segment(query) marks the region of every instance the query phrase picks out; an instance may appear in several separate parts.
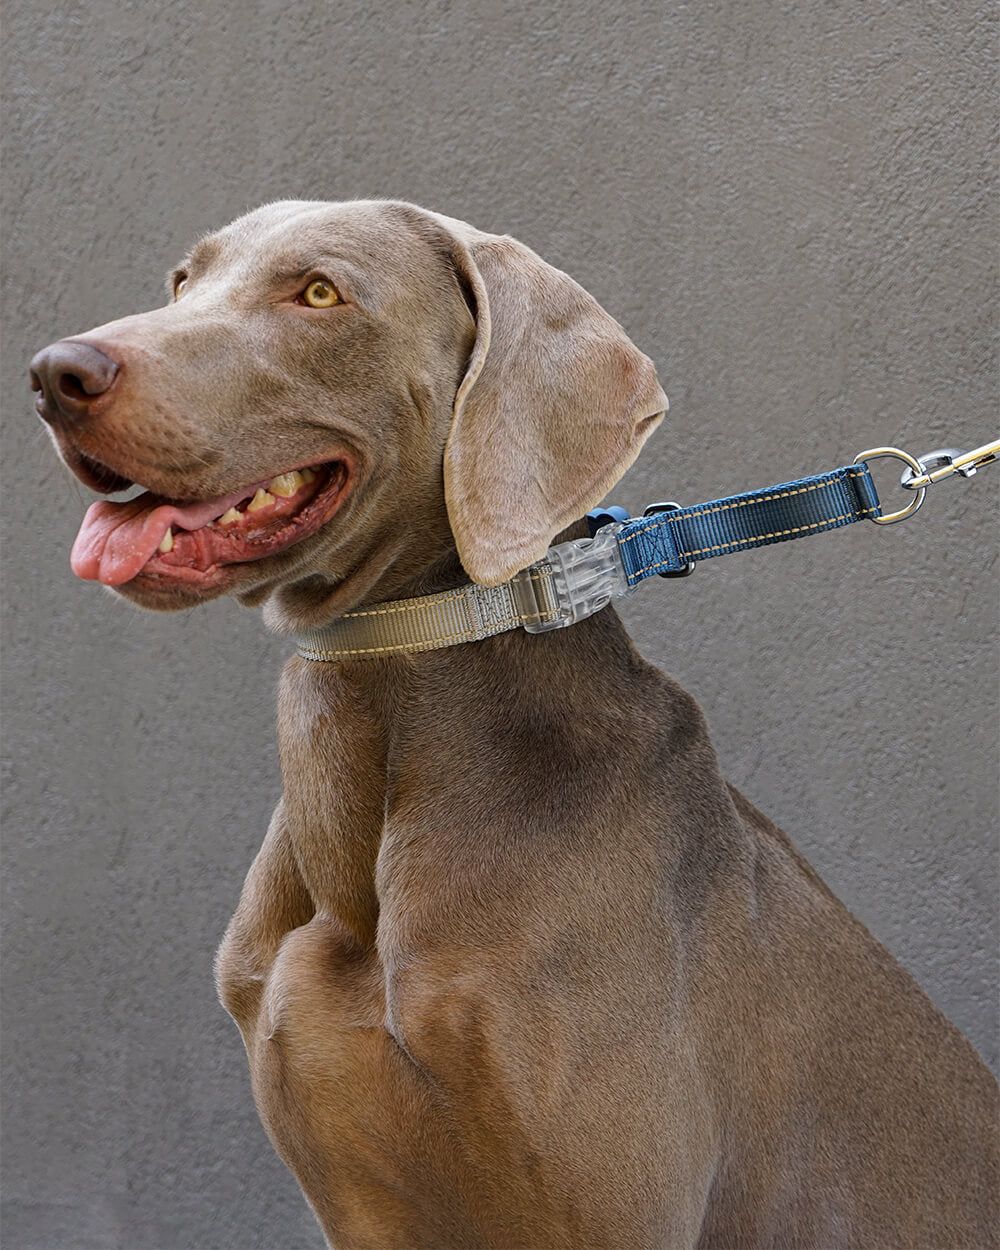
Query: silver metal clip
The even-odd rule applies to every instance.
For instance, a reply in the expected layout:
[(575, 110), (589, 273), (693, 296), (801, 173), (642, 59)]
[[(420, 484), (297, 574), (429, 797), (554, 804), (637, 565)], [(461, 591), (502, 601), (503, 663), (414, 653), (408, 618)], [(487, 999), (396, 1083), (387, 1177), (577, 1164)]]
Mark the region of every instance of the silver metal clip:
[[(579, 539), (550, 548), (544, 559), (518, 573), (512, 580), (515, 600), (524, 617), (523, 626), (527, 632), (536, 633), (569, 626), (595, 613), (607, 605), (613, 597), (622, 597), (634, 589), (628, 582), (618, 543), (618, 535), (624, 526), (620, 522), (602, 527), (592, 538)], [(543, 577), (556, 604), (545, 606), (539, 602), (539, 586)]]
[(957, 474), (966, 478), (974, 476), (978, 469), (1000, 458), (1000, 439), (969, 452), (953, 449), (942, 449), (916, 459), (900, 449), (888, 447), (870, 449), (859, 454), (853, 463), (888, 457), (900, 460), (907, 466), (900, 479), (901, 487), (917, 493), (906, 507), (895, 513), (870, 519), (878, 525), (893, 524), (906, 518), (918, 510), (924, 500), (927, 488), (938, 481)]
[(969, 451), (963, 451), (959, 449), (940, 449), (918, 458), (921, 473), (915, 473), (909, 468), (902, 473), (900, 485), (909, 490), (920, 490), (954, 475), (970, 478), (975, 475), (978, 469), (1000, 458), (1000, 440)]

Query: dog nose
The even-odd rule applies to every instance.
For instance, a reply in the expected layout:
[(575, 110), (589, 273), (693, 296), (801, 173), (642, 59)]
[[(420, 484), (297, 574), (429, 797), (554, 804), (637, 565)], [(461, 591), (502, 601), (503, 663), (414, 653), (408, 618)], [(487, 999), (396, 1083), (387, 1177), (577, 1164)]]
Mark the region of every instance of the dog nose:
[(69, 340), (61, 340), (41, 350), (30, 362), (31, 388), (39, 393), (35, 401), (36, 410), (43, 419), (52, 425), (77, 423), (88, 418), (91, 403), (110, 389), (119, 371), (119, 365), (99, 349), (86, 343)]

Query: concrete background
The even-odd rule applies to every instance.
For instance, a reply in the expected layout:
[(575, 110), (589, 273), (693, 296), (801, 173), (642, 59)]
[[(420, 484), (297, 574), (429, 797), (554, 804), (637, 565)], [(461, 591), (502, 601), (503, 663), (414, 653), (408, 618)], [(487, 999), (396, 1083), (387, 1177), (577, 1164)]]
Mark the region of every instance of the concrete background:
[[(270, 720), (275, 677), (288, 649), (231, 602), (182, 616), (146, 616), (69, 574), (68, 551), (88, 498), (58, 464), (32, 412), (24, 365), (45, 342), (161, 301), (161, 274), (199, 233), (268, 198), (398, 196), (521, 238), (592, 290), (658, 364), (673, 411), (613, 500), (635, 508), (665, 496), (693, 502), (843, 464), (865, 447), (895, 443), (917, 453), (996, 437), (996, 189), (990, 142), (997, 82), (993, 6), (985, 0), (910, 3), (488, 3), (258, 0), (242, 5), (8, 1), (6, 27), (5, 336), (6, 682), (4, 1077), (5, 1246), (13, 1250), (207, 1250), (320, 1247), (319, 1230), (256, 1120), (238, 1034), (214, 1000), (210, 961), (279, 791)], [(625, 611), (640, 645), (702, 700), (728, 775), (784, 827), (831, 884), (996, 1066), (997, 856), (996, 514), (1000, 472), (939, 486), (917, 519), (889, 530), (868, 526), (704, 565), (689, 582), (647, 584)]]

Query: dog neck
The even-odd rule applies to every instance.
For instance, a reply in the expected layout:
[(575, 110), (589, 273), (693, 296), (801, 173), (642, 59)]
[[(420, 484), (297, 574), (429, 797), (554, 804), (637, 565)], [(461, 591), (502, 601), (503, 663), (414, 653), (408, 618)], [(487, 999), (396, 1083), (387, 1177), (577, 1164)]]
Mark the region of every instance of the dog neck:
[[(279, 698), (278, 737), (284, 784), (283, 811), (302, 875), (317, 909), (334, 915), (364, 950), (376, 943), (382, 879), (391, 858), (391, 847), (421, 828), (423, 837), (445, 841), (464, 837), (466, 828), (544, 826), (544, 808), (550, 797), (552, 769), (578, 773), (587, 780), (573, 800), (585, 810), (602, 775), (601, 750), (607, 708), (622, 708), (634, 701), (634, 673), (641, 664), (617, 615), (610, 608), (568, 630), (533, 636), (520, 631), (460, 647), (410, 656), (319, 665), (295, 656), (284, 668)], [(492, 761), (484, 777), (480, 760)]]

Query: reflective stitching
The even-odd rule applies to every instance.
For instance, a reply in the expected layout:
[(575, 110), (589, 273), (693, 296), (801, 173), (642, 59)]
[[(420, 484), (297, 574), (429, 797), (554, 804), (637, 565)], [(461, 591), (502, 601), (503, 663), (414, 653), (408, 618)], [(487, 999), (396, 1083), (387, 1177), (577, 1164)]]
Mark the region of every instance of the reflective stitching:
[(378, 609), (355, 611), (345, 613), (343, 619), (379, 615), (393, 614), (417, 610), (455, 601), (466, 597), (464, 587), (454, 591), (448, 592), (436, 599), (423, 599), (419, 598), (401, 602), (396, 605)]
[[(457, 633), (365, 648), (340, 648), (332, 649), (304, 646), (296, 648), (302, 658), (321, 660), (352, 656), (373, 656), (385, 653), (407, 651), (414, 653), (493, 636), (510, 628), (522, 625), (525, 617), (518, 615), (498, 621), (489, 621), (486, 625)], [(399, 602), (385, 607), (346, 613), (342, 618), (397, 614), (435, 607), (441, 604), (452, 604), (471, 598), (478, 611), (482, 608), (476, 595), (466, 594), (470, 585), (443, 594), (434, 599), (420, 598)], [(532, 582), (544, 582), (553, 580), (553, 571), (549, 568), (535, 571), (529, 576)], [(558, 608), (544, 610), (538, 614), (543, 621), (559, 616)], [(501, 588), (482, 588), (488, 591)], [(337, 629), (335, 621), (330, 628)]]
[[(418, 598), (402, 601), (394, 605), (375, 609), (346, 612), (341, 619), (355, 618), (378, 615), (394, 614), (425, 609), (467, 598), (467, 586), (475, 584), (469, 583), (464, 587), (448, 592), (437, 598)], [(531, 575), (531, 581), (541, 581), (553, 577), (551, 569)], [(487, 589), (502, 589), (499, 587)]]
[[(658, 514), (661, 518), (658, 524), (651, 525), (620, 540), (620, 546), (642, 535), (659, 529), (665, 524), (677, 520), (709, 515), (732, 509), (789, 497), (825, 488), (842, 482), (843, 478), (838, 474), (824, 481), (792, 491), (784, 491), (777, 494), (764, 495), (695, 512), (680, 510), (664, 514)], [(854, 472), (849, 470), (846, 476), (853, 479), (867, 475), (867, 471)], [(868, 508), (863, 510), (859, 515), (875, 509)]]
[[(475, 640), (475, 632), (465, 631), (459, 634), (448, 635), (418, 642), (408, 642), (378, 647), (367, 648), (330, 650), (310, 648), (299, 648), (298, 652), (304, 659), (319, 656), (335, 657), (339, 655), (370, 655), (383, 652), (407, 649), (431, 649), (451, 643)], [(500, 632), (506, 625), (516, 625), (521, 623), (522, 617), (512, 617), (488, 627), (490, 632)]]
[[(735, 546), (807, 531), (822, 526), (829, 526), (853, 517), (861, 517), (868, 513), (876, 510), (873, 506), (832, 518), (828, 518), (808, 525), (737, 540), (724, 544), (678, 553), (677, 559), (682, 560), (709, 551), (722, 551)], [(667, 564), (675, 564), (675, 560), (663, 560), (637, 570), (631, 576), (635, 577)]]

